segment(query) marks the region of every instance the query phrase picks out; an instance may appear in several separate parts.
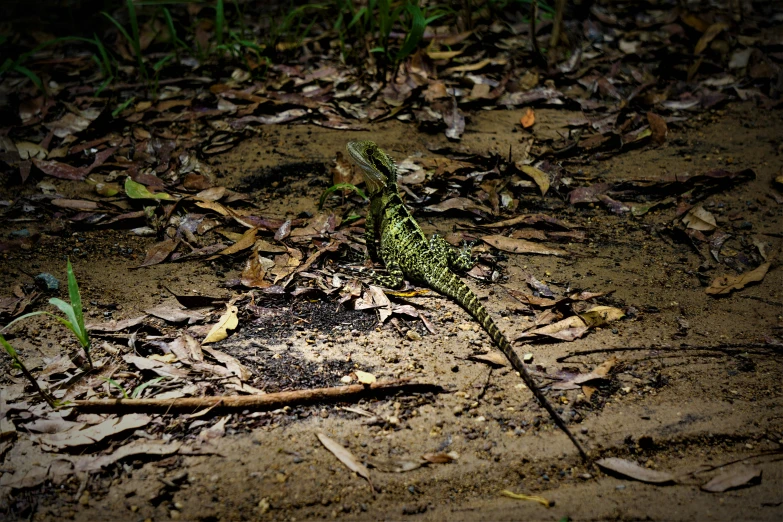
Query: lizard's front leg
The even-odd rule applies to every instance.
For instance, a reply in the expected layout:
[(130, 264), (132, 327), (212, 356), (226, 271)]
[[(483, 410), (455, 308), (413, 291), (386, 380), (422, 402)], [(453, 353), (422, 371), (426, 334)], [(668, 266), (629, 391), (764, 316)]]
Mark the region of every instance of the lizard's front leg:
[(376, 263), (379, 259), (376, 246), (375, 216), (371, 208), (369, 209), (365, 219), (365, 230), (364, 237), (369, 259)]
[(444, 259), (452, 270), (462, 272), (470, 270), (474, 265), (471, 255), (471, 244), (466, 244), (461, 250), (457, 250), (438, 234), (434, 234), (430, 240), (429, 248), (434, 257)]

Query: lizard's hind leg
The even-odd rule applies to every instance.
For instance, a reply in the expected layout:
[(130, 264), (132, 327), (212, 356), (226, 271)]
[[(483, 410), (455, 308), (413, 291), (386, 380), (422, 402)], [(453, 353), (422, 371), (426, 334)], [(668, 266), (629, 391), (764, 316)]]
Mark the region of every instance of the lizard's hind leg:
[(377, 272), (373, 272), (371, 276), (376, 283), (387, 288), (398, 288), (404, 284), (404, 274), (399, 264), (392, 262), (386, 264), (387, 274), (378, 274)]
[(466, 243), (462, 249), (458, 250), (453, 247), (444, 239), (439, 234), (434, 234), (430, 240), (430, 251), (434, 257), (446, 260), (451, 269), (458, 272), (462, 272), (470, 270), (475, 264), (471, 256), (471, 249), (473, 245)]

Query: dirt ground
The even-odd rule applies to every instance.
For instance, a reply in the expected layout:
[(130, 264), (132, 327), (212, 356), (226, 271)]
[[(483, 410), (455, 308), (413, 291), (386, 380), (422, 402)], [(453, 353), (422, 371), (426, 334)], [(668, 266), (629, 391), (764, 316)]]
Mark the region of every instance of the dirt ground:
[[(555, 376), (571, 367), (584, 373), (616, 356), (612, 377), (587, 400), (582, 389), (547, 392), (594, 458), (621, 457), (676, 475), (676, 484), (654, 485), (623, 478), (584, 464), (564, 434), (557, 430), (513, 372), (467, 358), (491, 350), (491, 340), (458, 305), (435, 295), (407, 299), (425, 312), (437, 331), (429, 334), (418, 322), (378, 325), (374, 311), (336, 312), (335, 302), (313, 299), (259, 301), (259, 317), (242, 316), (236, 333), (215, 347), (235, 356), (253, 372), (252, 385), (269, 391), (339, 385), (342, 376), (359, 369), (383, 378), (409, 377), (443, 386), (448, 393), (415, 395), (233, 414), (225, 422), (225, 435), (203, 446), (206, 454), (128, 459), (97, 474), (71, 477), (62, 484), (15, 490), (4, 505), (6, 520), (307, 520), (311, 519), (398, 520), (783, 520), (783, 401), (780, 348), (783, 337), (783, 276), (775, 262), (763, 281), (725, 297), (713, 298), (703, 291), (713, 278), (731, 271), (670, 232), (676, 209), (658, 208), (640, 217), (613, 214), (601, 205), (572, 206), (552, 195), (526, 198), (520, 211), (545, 213), (586, 231), (586, 241), (559, 244), (572, 254), (565, 257), (508, 254), (499, 264), (500, 279), (493, 285), (468, 280), (507, 336), (514, 339), (535, 320), (510, 293), (527, 289), (526, 274), (531, 274), (562, 294), (573, 289), (612, 293), (597, 302), (623, 309), (627, 317), (573, 342), (515, 343), (519, 353), (532, 353), (537, 376)], [(769, 195), (772, 179), (782, 171), (780, 111), (766, 111), (747, 103), (705, 113), (671, 130), (663, 147), (638, 147), (599, 161), (564, 166), (592, 182), (647, 178), (676, 173), (753, 169), (757, 178), (708, 196), (703, 203), (732, 236), (723, 252), (753, 238), (775, 253), (781, 248), (783, 207)], [(135, 270), (153, 239), (109, 228), (80, 230), (71, 235), (46, 234), (30, 251), (3, 252), (2, 292), (42, 271), (64, 277), (64, 256), (72, 259), (90, 320), (124, 319), (174, 299), (164, 286), (177, 293), (231, 296), (222, 283), (238, 277), (242, 261), (166, 263)], [(371, 138), (399, 159), (447, 145), (446, 137), (415, 133), (410, 125), (393, 121), (373, 125), (366, 133), (348, 133), (307, 125), (267, 126), (261, 135), (210, 161), (227, 187), (248, 192), (268, 217), (291, 218), (315, 210), (319, 195), (331, 184), (327, 169), (348, 139)], [(460, 147), (467, 151), (523, 155), (527, 134), (512, 131), (521, 111), (491, 111), (472, 115)], [(400, 473), (371, 469), (373, 489), (322, 446), (315, 435), (322, 432), (342, 444), (362, 461), (416, 460), (426, 452), (457, 452), (459, 459)], [(44, 322), (27, 325), (17, 338), (18, 348), (33, 369), (73, 345), (59, 328)], [(760, 483), (722, 493), (703, 492), (699, 485), (738, 463), (755, 465), (763, 471)], [(0, 464), (4, 472), (49, 463), (62, 456), (44, 453), (21, 433)], [(195, 442), (194, 420), (172, 414), (160, 416), (148, 437)], [(446, 234), (472, 220), (463, 214), (416, 214), (426, 232)], [(272, 166), (303, 162), (302, 173), (275, 178), (272, 189), (253, 190), (254, 182)], [(547, 124), (565, 116), (563, 111), (539, 110), (535, 132), (546, 132)], [(500, 496), (502, 490), (546, 497), (553, 507)], [(2, 383), (7, 394), (18, 393), (24, 382), (16, 372)], [(54, 180), (57, 190), (65, 195), (80, 190), (76, 183)], [(3, 222), (3, 235), (35, 223)], [(344, 408), (362, 408), (375, 417), (362, 416)], [(225, 418), (206, 415), (206, 427)], [(420, 336), (405, 336), (410, 327)]]

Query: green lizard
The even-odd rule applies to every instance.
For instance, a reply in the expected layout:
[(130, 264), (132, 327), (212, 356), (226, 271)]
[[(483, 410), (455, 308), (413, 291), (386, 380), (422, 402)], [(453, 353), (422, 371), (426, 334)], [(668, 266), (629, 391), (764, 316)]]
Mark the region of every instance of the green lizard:
[(370, 208), (366, 216), (365, 236), (368, 253), (373, 262), (379, 260), (376, 237), (380, 244), (380, 258), (386, 266), (388, 276), (375, 276), (378, 282), (391, 288), (400, 287), (405, 276), (414, 282), (426, 285), (440, 293), (452, 298), (477, 320), (508, 359), (541, 405), (545, 408), (556, 424), (570, 439), (584, 460), (588, 459), (587, 454), (538, 387), (506, 337), (499, 329), (476, 295), (452, 270), (463, 271), (473, 266), (469, 248), (459, 252), (437, 234), (428, 239), (405, 206), (398, 192), (397, 179), (397, 169), (393, 159), (372, 141), (352, 141), (347, 144), (348, 153), (361, 169), (369, 192)]

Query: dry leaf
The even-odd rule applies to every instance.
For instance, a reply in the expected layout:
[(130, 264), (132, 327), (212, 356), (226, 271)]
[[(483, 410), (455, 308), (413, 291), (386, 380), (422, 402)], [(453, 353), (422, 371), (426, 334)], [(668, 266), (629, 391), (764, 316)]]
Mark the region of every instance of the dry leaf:
[(620, 319), (625, 316), (624, 312), (619, 308), (607, 306), (595, 306), (583, 313), (579, 314), (579, 315), (590, 328), (600, 327)]
[(348, 468), (367, 480), (372, 489), (372, 482), (371, 482), (369, 470), (360, 462), (346, 449), (338, 443), (324, 434), (320, 433), (316, 433), (317, 436), (321, 443), (331, 452)]
[(364, 371), (356, 370), (354, 373), (358, 381), (362, 384), (371, 384), (376, 382), (376, 377), (372, 374)]
[(762, 475), (762, 470), (756, 467), (743, 465), (739, 465), (716, 476), (705, 484), (701, 486), (702, 490), (710, 492), (721, 492), (759, 482)]
[(711, 41), (721, 32), (729, 27), (729, 24), (722, 22), (718, 22), (709, 26), (697, 43), (694, 49), (694, 54), (699, 54), (704, 51)]
[(667, 125), (664, 119), (660, 116), (651, 112), (647, 112), (647, 118), (651, 132), (651, 140), (657, 145), (661, 145), (665, 142), (668, 131)]
[(112, 418), (90, 427), (83, 429), (73, 429), (65, 432), (37, 437), (38, 441), (46, 445), (57, 448), (61, 448), (81, 446), (93, 444), (106, 438), (132, 429), (136, 429), (148, 425), (152, 418), (146, 415), (138, 414), (130, 414), (120, 417)]
[(225, 313), (211, 329), (205, 338), (201, 343), (210, 343), (219, 341), (225, 339), (228, 335), (228, 330), (234, 330), (238, 324), (238, 307), (229, 304)]
[(422, 455), (422, 459), (430, 463), (434, 464), (438, 464), (451, 463), (459, 458), (459, 454), (455, 451), (450, 452), (446, 453), (441, 452), (437, 453), (429, 453)]
[(514, 253), (547, 255), (562, 256), (567, 256), (568, 252), (560, 249), (548, 247), (543, 245), (522, 239), (519, 239), (498, 235), (481, 236), (481, 240), (499, 250)]
[(236, 253), (251, 247), (255, 244), (256, 240), (257, 228), (251, 228), (244, 233), (234, 244), (219, 252), (218, 255), (228, 255)]
[(772, 264), (768, 262), (761, 265), (752, 271), (741, 274), (737, 276), (721, 276), (715, 279), (705, 291), (708, 295), (726, 295), (730, 293), (734, 290), (739, 290), (751, 283), (762, 281)]
[(642, 482), (654, 484), (662, 484), (674, 482), (675, 478), (671, 473), (654, 470), (643, 467), (631, 461), (619, 458), (612, 457), (598, 460), (596, 464), (602, 468)]
[(529, 128), (533, 126), (535, 122), (535, 114), (532, 108), (527, 107), (524, 113), (520, 119), (520, 122), (523, 128)]
[(515, 163), (517, 169), (529, 176), (538, 186), (543, 197), (547, 192), (550, 186), (550, 180), (548, 175), (541, 170), (531, 165), (524, 164), (520, 161)]
[(682, 222), (689, 228), (701, 231), (709, 231), (714, 230), (717, 226), (715, 218), (713, 214), (706, 210), (700, 205), (694, 207), (683, 217)]
[(513, 499), (537, 502), (543, 505), (548, 508), (554, 504), (543, 497), (539, 496), (532, 496), (521, 494), (514, 493), (508, 490), (503, 490), (499, 493), (502, 495)]

